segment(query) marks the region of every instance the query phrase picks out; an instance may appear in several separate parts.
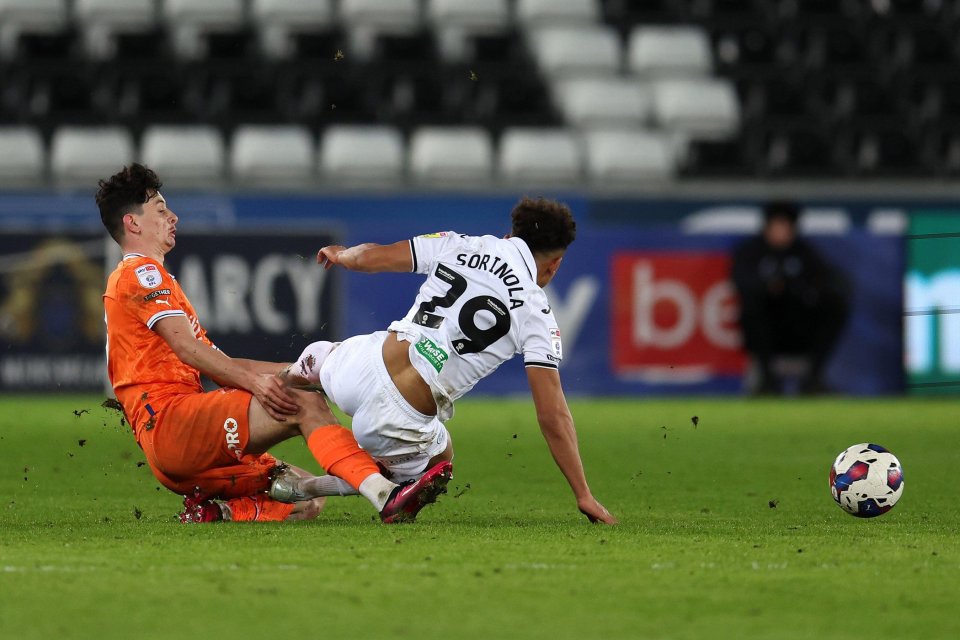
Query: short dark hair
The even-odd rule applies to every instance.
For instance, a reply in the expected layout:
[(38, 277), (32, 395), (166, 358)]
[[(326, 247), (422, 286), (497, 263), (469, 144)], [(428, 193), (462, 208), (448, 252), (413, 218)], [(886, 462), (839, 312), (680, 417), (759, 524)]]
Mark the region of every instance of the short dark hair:
[(123, 236), (123, 227), (122, 220), (124, 215), (134, 209), (139, 211), (143, 204), (163, 186), (155, 172), (140, 163), (133, 163), (106, 180), (99, 180), (95, 199), (98, 206), (103, 224), (115, 241), (120, 243)]
[(523, 239), (533, 253), (548, 253), (559, 250), (564, 250), (574, 241), (576, 234), (576, 224), (568, 206), (558, 201), (541, 198), (535, 199), (524, 196), (514, 207), (511, 213), (512, 225), (511, 236)]
[(791, 224), (796, 224), (799, 218), (800, 212), (800, 207), (796, 202), (787, 200), (775, 200), (767, 203), (764, 207), (764, 221), (769, 222), (775, 218), (787, 219)]

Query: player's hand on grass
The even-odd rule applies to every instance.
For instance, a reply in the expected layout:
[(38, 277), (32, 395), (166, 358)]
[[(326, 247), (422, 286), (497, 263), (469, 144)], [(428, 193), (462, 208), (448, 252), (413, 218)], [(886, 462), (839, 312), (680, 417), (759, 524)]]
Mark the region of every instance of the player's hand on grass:
[(271, 418), (283, 422), (288, 417), (295, 415), (299, 412), (300, 408), (288, 386), (279, 376), (268, 374), (260, 374), (255, 377), (254, 388), (250, 390)]
[(599, 523), (611, 525), (619, 522), (607, 509), (594, 498), (592, 496), (578, 500), (578, 509), (593, 523)]
[(339, 255), (347, 248), (341, 245), (331, 245), (320, 249), (317, 255), (317, 262), (326, 269), (331, 269), (334, 265), (339, 264)]

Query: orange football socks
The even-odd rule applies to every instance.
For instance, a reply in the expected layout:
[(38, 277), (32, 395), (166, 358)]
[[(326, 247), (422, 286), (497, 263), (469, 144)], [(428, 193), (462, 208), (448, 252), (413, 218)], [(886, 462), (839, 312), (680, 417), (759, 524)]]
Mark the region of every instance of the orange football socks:
[(307, 443), (310, 450), (323, 469), (329, 474), (340, 477), (358, 490), (363, 480), (374, 474), (379, 474), (379, 469), (370, 455), (359, 447), (352, 433), (347, 429), (339, 425), (330, 425), (317, 428), (309, 437)]

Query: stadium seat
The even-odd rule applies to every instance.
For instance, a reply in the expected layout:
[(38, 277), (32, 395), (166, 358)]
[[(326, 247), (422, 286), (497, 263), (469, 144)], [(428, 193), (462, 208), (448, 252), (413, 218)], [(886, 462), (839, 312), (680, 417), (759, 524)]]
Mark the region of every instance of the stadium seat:
[(872, 233), (878, 235), (900, 235), (906, 232), (909, 223), (908, 214), (902, 209), (892, 208), (890, 209), (881, 209), (872, 211), (869, 215), (866, 222), (866, 228)]
[(843, 209), (815, 208), (803, 212), (798, 221), (798, 231), (803, 235), (829, 235), (844, 236), (850, 231), (851, 223), (848, 213)]
[(492, 175), (493, 159), (493, 147), (489, 135), (484, 129), (477, 127), (421, 127), (411, 134), (409, 149), (409, 166), (412, 177), (421, 183), (434, 184), (482, 184), (488, 181)]
[[(460, 62), (477, 59), (476, 36), (502, 36), (510, 27), (510, 9), (507, 0), (430, 0), (426, 7), (426, 15), (436, 34), (439, 51), (443, 60), (449, 63)], [(504, 44), (505, 48), (511, 47), (512, 39), (507, 38)]]
[[(162, 16), (169, 29), (174, 52), (183, 59), (196, 59), (217, 56), (238, 58), (245, 56), (244, 39), (242, 32), (245, 24), (244, 5), (243, 0), (205, 0), (201, 3), (194, 0), (165, 0), (162, 5)], [(216, 34), (224, 34), (228, 40), (227, 47), (217, 47), (215, 39)], [(231, 42), (231, 36), (236, 36), (236, 40)], [(223, 49), (233, 49), (227, 53)]]
[(114, 126), (94, 127), (83, 127), (65, 126), (57, 129), (53, 134), (50, 147), (50, 169), (52, 178), (59, 184), (93, 186), (99, 178), (116, 173), (119, 169), (135, 160), (135, 151), (133, 138), (127, 128)]
[(221, 135), (214, 127), (205, 125), (154, 125), (148, 127), (144, 132), (141, 143), (141, 158), (144, 163), (158, 172), (162, 178), (172, 188), (218, 186), (224, 178), (225, 158), (224, 142)]
[(683, 18), (684, 11), (678, 5), (683, 3), (676, 0), (604, 0), (602, 7), (604, 21), (612, 26), (620, 29), (625, 39), (632, 28), (639, 24), (668, 24), (675, 23)]
[(717, 79), (672, 79), (658, 81), (653, 85), (655, 120), (663, 127), (671, 131), (679, 132), (693, 139), (721, 139), (736, 134), (739, 124), (739, 104), (731, 83)]
[(0, 185), (7, 186), (35, 186), (43, 180), (45, 169), (45, 157), (43, 140), (40, 134), (35, 128), (26, 126), (5, 126), (0, 128)]
[(126, 124), (137, 127), (145, 123), (164, 123), (189, 122), (197, 117), (190, 109), (184, 97), (185, 90), (181, 72), (168, 65), (146, 65), (127, 68), (112, 67), (102, 76), (100, 93), (109, 99), (114, 110), (114, 116)]
[(518, 22), (529, 27), (539, 28), (546, 25), (565, 24), (577, 24), (588, 25), (596, 23), (600, 16), (598, 0), (516, 0), (516, 15)]
[(0, 0), (0, 57), (8, 57), (12, 55), (21, 33), (56, 33), (64, 30), (68, 24), (67, 0)]
[(419, 3), (415, 0), (340, 0), (340, 17), (348, 32), (349, 43), (348, 48), (350, 55), (362, 61), (368, 61), (374, 56), (377, 37), (382, 35), (407, 36), (418, 33), (422, 25)]
[(815, 125), (805, 124), (759, 129), (754, 134), (761, 171), (772, 176), (795, 177), (835, 177), (839, 174), (834, 157), (834, 142), (829, 131)]
[(730, 205), (713, 207), (687, 215), (680, 222), (680, 227), (683, 233), (692, 234), (726, 234), (749, 235), (758, 233), (762, 227), (762, 214), (756, 206), (738, 206)]
[[(335, 21), (333, 0), (253, 0), (250, 8), (251, 20), (256, 27), (259, 46), (262, 53), (269, 58), (278, 59), (292, 57), (297, 51), (297, 36), (308, 34), (327, 33), (335, 28)], [(329, 57), (333, 57), (335, 52), (331, 51)]]
[(123, 33), (128, 37), (135, 34), (143, 35), (154, 30), (157, 24), (156, 3), (152, 0), (74, 0), (74, 14), (82, 29), (84, 49), (89, 57), (99, 60), (104, 60), (116, 57), (118, 40)]
[(759, 75), (770, 77), (778, 73), (774, 66), (777, 62), (777, 42), (775, 36), (766, 29), (755, 27), (732, 27), (725, 29), (711, 29), (711, 36), (713, 51), (713, 60), (718, 73), (735, 77), (755, 77)]
[(537, 29), (528, 34), (534, 55), (542, 71), (554, 78), (577, 75), (582, 76), (612, 76), (621, 69), (621, 48), (619, 39), (613, 29), (607, 26), (591, 25), (576, 27), (552, 27)]
[(343, 22), (350, 27), (361, 26), (369, 26), (386, 32), (409, 31), (418, 30), (420, 23), (420, 8), (417, 0), (340, 0), (340, 16)]
[(309, 131), (303, 127), (284, 125), (245, 125), (234, 129), (230, 153), (230, 166), (232, 179), (237, 185), (274, 186), (280, 188), (292, 185), (309, 184), (315, 175), (316, 163), (313, 139)]
[(649, 87), (635, 80), (624, 78), (580, 78), (562, 81), (554, 85), (556, 100), (568, 124), (581, 127), (602, 126), (642, 126), (648, 121), (652, 108), (652, 97)]
[(405, 152), (402, 135), (398, 129), (381, 125), (336, 125), (326, 128), (322, 138), (320, 156), (320, 171), (325, 180), (333, 184), (357, 183), (374, 184), (395, 184), (404, 176)]
[(709, 38), (703, 30), (694, 26), (677, 26), (669, 27), (637, 26), (631, 34), (628, 43), (627, 66), (630, 72), (643, 77), (684, 76), (699, 76), (708, 75), (712, 68), (712, 62)]
[(749, 177), (755, 169), (740, 137), (728, 140), (689, 140), (681, 162), (681, 175), (685, 177), (716, 178)]
[(663, 182), (671, 179), (675, 172), (675, 154), (673, 144), (668, 135), (659, 132), (636, 129), (611, 130), (586, 131), (584, 135), (587, 177), (592, 184), (619, 185), (627, 185), (650, 182)]
[(514, 184), (530, 185), (551, 184), (569, 184), (577, 182), (581, 177), (581, 149), (574, 135), (565, 129), (552, 129), (521, 127), (504, 129), (500, 141), (498, 159), (499, 176), (502, 181)]
[(427, 0), (426, 15), (430, 23), (436, 28), (457, 28), (472, 32), (495, 32), (504, 30), (509, 27), (510, 14), (507, 0)]
[(883, 128), (853, 127), (844, 131), (837, 143), (838, 153), (850, 172), (863, 176), (884, 176), (888, 177), (917, 176), (923, 169), (920, 159), (919, 146), (913, 135), (901, 126), (896, 127), (892, 124)]

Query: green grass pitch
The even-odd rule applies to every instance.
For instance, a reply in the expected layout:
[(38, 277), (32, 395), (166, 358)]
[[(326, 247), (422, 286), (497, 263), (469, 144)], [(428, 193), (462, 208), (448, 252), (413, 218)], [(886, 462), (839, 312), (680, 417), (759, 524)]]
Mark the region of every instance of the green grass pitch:
[[(581, 517), (537, 430), (531, 404), (521, 401), (463, 401), (449, 426), (458, 452), (450, 492), (410, 526), (381, 526), (370, 506), (359, 498), (332, 498), (318, 521), (292, 524), (183, 526), (173, 521), (181, 500), (155, 483), (130, 434), (96, 397), (0, 397), (0, 638), (518, 638), (960, 638), (960, 511), (957, 506), (958, 439), (957, 402), (946, 399), (746, 401), (741, 399), (579, 400), (572, 403), (589, 480), (595, 493), (622, 521), (614, 528), (593, 526)], [(898, 455), (904, 467), (905, 492), (895, 510), (879, 518), (864, 521), (845, 514), (832, 502), (826, 482), (829, 466), (839, 451), (862, 440), (880, 443)], [(301, 441), (280, 446), (278, 455), (315, 470)]]

